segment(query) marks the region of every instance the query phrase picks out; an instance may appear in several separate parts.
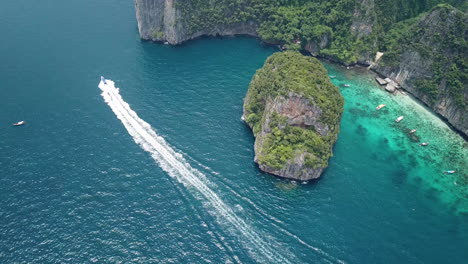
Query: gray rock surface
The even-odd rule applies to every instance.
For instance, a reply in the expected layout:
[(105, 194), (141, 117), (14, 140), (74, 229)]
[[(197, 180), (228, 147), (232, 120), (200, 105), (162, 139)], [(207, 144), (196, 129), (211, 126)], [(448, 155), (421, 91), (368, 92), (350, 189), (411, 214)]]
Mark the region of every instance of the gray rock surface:
[(396, 87), (392, 84), (390, 84), (390, 83), (386, 85), (385, 90), (391, 93), (394, 93), (396, 91)]
[[(429, 99), (429, 97), (414, 86), (414, 81), (423, 78), (433, 78), (435, 73), (432, 67), (434, 56), (424, 57), (416, 50), (410, 49), (405, 51), (399, 64), (395, 66), (385, 65), (382, 61), (374, 62), (375, 51), (363, 50), (358, 55), (358, 62), (367, 65), (371, 65), (371, 69), (384, 76), (389, 77), (395, 81), (403, 88), (428, 105), (462, 133), (468, 136), (468, 111), (457, 106), (447, 91), (446, 83), (442, 82), (439, 88), (441, 95), (434, 104)], [(188, 0), (134, 0), (139, 31), (141, 38), (156, 41), (167, 41), (171, 44), (179, 44), (185, 41), (205, 35), (215, 36), (220, 35), (231, 35), (242, 34), (256, 36), (258, 25), (254, 22), (250, 22), (225, 25), (221, 24), (211, 28), (206, 28), (193, 33), (189, 31), (188, 26), (184, 24), (185, 20), (177, 9), (176, 4)], [(361, 0), (356, 2), (350, 31), (359, 39), (364, 38), (372, 34), (374, 26), (377, 20), (374, 0)], [(438, 47), (438, 43), (433, 36), (447, 31), (455, 22), (451, 20), (451, 16), (443, 17), (437, 12), (432, 12), (425, 16), (421, 24), (424, 33), (416, 40), (422, 44), (431, 47), (440, 52), (446, 52), (442, 47)], [(304, 48), (314, 55), (318, 55), (321, 50), (329, 46), (330, 40), (327, 36), (323, 36), (319, 41), (306, 43)], [(465, 82), (464, 97), (468, 102), (468, 90)], [(371, 43), (372, 49), (376, 49), (377, 43)]]
[[(290, 92), (287, 97), (280, 96), (268, 101), (265, 106), (264, 117), (262, 118), (261, 131), (257, 133), (254, 147), (255, 153), (254, 160), (257, 164), (259, 155), (263, 155), (262, 151), (265, 140), (271, 132), (270, 122), (273, 114), (275, 113), (287, 118), (287, 124), (304, 128), (312, 128), (322, 136), (327, 136), (331, 129), (325, 124), (319, 121), (322, 114), (322, 110), (312, 102), (300, 95)], [(308, 168), (305, 164), (305, 157), (310, 153), (303, 151), (296, 152), (294, 157), (286, 162), (288, 163), (281, 169), (272, 168), (259, 163), (259, 168), (264, 171), (272, 174), (287, 178), (304, 181), (319, 178), (325, 168)], [(246, 119), (248, 114), (244, 107), (243, 119)], [(249, 100), (247, 96), (245, 100)]]
[(239, 23), (227, 25), (217, 25), (216, 27), (203, 29), (196, 32), (190, 32), (187, 25), (185, 25), (185, 20), (180, 11), (176, 9), (177, 4), (184, 0), (135, 0), (136, 15), (140, 36), (143, 39), (155, 41), (166, 41), (170, 44), (179, 44), (185, 41), (196, 38), (201, 36), (234, 35), (240, 34), (245, 35), (257, 36), (256, 30), (258, 26), (253, 22)]
[[(421, 54), (421, 52), (415, 48), (410, 48), (404, 52), (398, 64), (394, 65), (387, 65), (384, 63), (379, 63), (372, 65), (372, 70), (389, 77), (397, 83), (404, 89), (409, 92), (429, 106), (433, 110), (445, 118), (452, 125), (464, 135), (468, 135), (468, 111), (462, 107), (456, 105), (447, 88), (446, 81), (443, 79), (439, 86), (439, 96), (435, 102), (430, 99), (429, 96), (415, 86), (415, 80), (424, 79), (436, 79), (433, 67), (435, 57), (433, 54), (442, 54), (447, 57), (455, 56), (454, 51), (438, 42), (436, 36), (443, 36), (444, 32), (448, 32), (455, 24), (454, 13), (462, 11), (452, 10), (448, 15), (442, 14), (440, 9), (429, 13), (422, 18), (418, 26), (421, 30), (419, 35), (410, 40), (420, 46), (424, 46), (431, 50), (432, 54), (427, 55)], [(465, 81), (463, 95), (465, 102), (468, 102), (468, 89), (467, 84)], [(464, 32), (465, 36), (465, 40), (468, 39), (468, 32)], [(466, 15), (464, 23), (468, 23), (468, 19)]]

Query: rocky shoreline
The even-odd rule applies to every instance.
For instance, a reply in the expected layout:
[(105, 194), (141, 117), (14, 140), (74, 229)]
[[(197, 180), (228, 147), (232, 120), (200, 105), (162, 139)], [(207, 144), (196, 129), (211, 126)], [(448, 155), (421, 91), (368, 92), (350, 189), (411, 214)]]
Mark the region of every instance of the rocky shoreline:
[(331, 83), (326, 70), (316, 58), (304, 56), (298, 52), (286, 51), (275, 53), (267, 59), (263, 67), (256, 72), (250, 84), (244, 103), (242, 117), (253, 131), (255, 138), (255, 156), (254, 160), (262, 171), (286, 178), (304, 181), (319, 178), (323, 171), (328, 165), (328, 160), (332, 155), (332, 148), (337, 138), (343, 109), (343, 99), (338, 88)]
[[(446, 82), (442, 80), (438, 88), (438, 94), (437, 98), (432, 97), (415, 85), (415, 81), (422, 81), (435, 78), (432, 65), (436, 59), (431, 57), (425, 59), (419, 50), (412, 49), (408, 50), (402, 56), (398, 64), (390, 64), (381, 61), (375, 62), (375, 54), (368, 51), (362, 51), (356, 63), (348, 64), (328, 56), (320, 56), (319, 51), (329, 45), (330, 40), (325, 36), (319, 40), (304, 43), (303, 49), (315, 56), (348, 66), (359, 65), (370, 66), (370, 69), (380, 75), (391, 79), (426, 105), (445, 120), (458, 132), (462, 134), (465, 139), (468, 135), (468, 111), (458, 105), (447, 90)], [(135, 0), (135, 5), (139, 31), (141, 38), (147, 40), (163, 42), (173, 45), (177, 45), (189, 40), (204, 36), (219, 36), (246, 35), (259, 38), (257, 31), (259, 25), (252, 21), (227, 25), (218, 25), (211, 28), (195, 31), (191, 31), (182, 16), (182, 12), (176, 8), (179, 0)], [(455, 23), (455, 19), (446, 19), (456, 15), (460, 16), (460, 12), (442, 7), (434, 10), (421, 18), (419, 23), (425, 27), (419, 38), (414, 40), (424, 46), (435, 46), (437, 32), (447, 31)], [(372, 34), (373, 20), (368, 17), (369, 10), (375, 8), (372, 0), (363, 0), (364, 11), (356, 9), (351, 27), (352, 32), (358, 37), (364, 37)], [(465, 88), (461, 95), (466, 102), (468, 98), (468, 90), (464, 84)], [(263, 41), (268, 45), (278, 45), (278, 43), (271, 43)], [(443, 47), (436, 47), (441, 51), (445, 51)]]

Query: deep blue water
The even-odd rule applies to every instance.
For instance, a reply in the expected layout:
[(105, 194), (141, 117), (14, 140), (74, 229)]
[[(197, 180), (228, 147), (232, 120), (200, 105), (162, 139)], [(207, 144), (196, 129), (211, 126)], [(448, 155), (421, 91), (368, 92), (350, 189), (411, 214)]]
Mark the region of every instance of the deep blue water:
[[(253, 133), (241, 122), (242, 102), (252, 75), (275, 50), (249, 37), (201, 39), (176, 47), (139, 41), (132, 1), (116, 0), (91, 1), (17, 0), (0, 3), (0, 162), (0, 263), (253, 263), (258, 262), (327, 263), (463, 263), (468, 259), (468, 221), (466, 213), (466, 188), (448, 186), (457, 179), (442, 180), (428, 175), (439, 175), (429, 164), (444, 163), (446, 155), (411, 145), (392, 122), (400, 108), (390, 106), (379, 117), (369, 114), (365, 106), (376, 105), (387, 99), (363, 71), (351, 71), (327, 64), (336, 84), (351, 83), (350, 89), (342, 89), (346, 102), (341, 131), (329, 167), (320, 180), (304, 185), (280, 179), (260, 172), (253, 162)], [(184, 167), (163, 168), (150, 154), (139, 146), (101, 96), (98, 86), (100, 74), (114, 80), (125, 102), (167, 142), (178, 155), (161, 157), (161, 161), (173, 158), (186, 160)], [(447, 154), (453, 143), (455, 154), (462, 153), (450, 166), (462, 166), (466, 149), (458, 136), (441, 125), (420, 123), (422, 136), (440, 135)], [(391, 99), (412, 109), (405, 113), (408, 121), (417, 120), (421, 113), (406, 99)], [(188, 181), (201, 178), (205, 189), (198, 189)], [(13, 128), (11, 123), (26, 119), (27, 125)], [(188, 168), (198, 171), (200, 175), (180, 172)]]

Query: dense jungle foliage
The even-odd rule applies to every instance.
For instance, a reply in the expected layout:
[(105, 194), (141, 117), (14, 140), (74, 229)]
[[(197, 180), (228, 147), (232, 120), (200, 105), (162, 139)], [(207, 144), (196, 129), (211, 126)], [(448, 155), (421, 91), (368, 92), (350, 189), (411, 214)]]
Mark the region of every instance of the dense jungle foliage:
[[(377, 47), (381, 45), (384, 36), (397, 22), (414, 17), (436, 5), (443, 2), (452, 4), (466, 10), (468, 4), (462, 0), (346, 0), (189, 0), (180, 0), (177, 7), (187, 19), (185, 23), (189, 30), (193, 32), (218, 25), (227, 25), (246, 22), (251, 22), (257, 24), (259, 37), (266, 42), (282, 45), (290, 49), (302, 49), (306, 43), (319, 40), (326, 37), (330, 40), (326, 48), (319, 51), (321, 55), (349, 64), (356, 62), (359, 54), (363, 49), (377, 51)], [(370, 8), (374, 14), (370, 14), (373, 25), (373, 31), (370, 36), (358, 37), (350, 29), (356, 11), (364, 12)], [(375, 4), (374, 8), (370, 7), (371, 3)], [(297, 44), (299, 39), (301, 44)]]
[[(408, 20), (399, 23), (388, 32), (383, 41), (384, 45), (383, 51), (385, 52), (383, 59), (383, 63), (390, 66), (399, 63), (405, 55), (405, 51), (416, 51), (421, 55), (424, 60), (432, 62), (432, 70), (434, 74), (433, 78), (420, 79), (414, 81), (414, 85), (429, 98), (431, 104), (435, 103), (442, 92), (449, 93), (457, 105), (463, 109), (466, 108), (467, 104), (464, 95), (468, 78), (468, 42), (466, 38), (468, 35), (468, 18), (464, 13), (448, 5), (442, 4), (433, 8), (431, 15), (437, 19), (445, 22), (445, 24), (428, 26), (424, 18), (427, 14)], [(446, 85), (444, 90), (438, 87), (442, 84)]]
[[(323, 168), (327, 166), (329, 158), (332, 154), (332, 146), (336, 139), (339, 129), (339, 125), (344, 102), (339, 90), (330, 82), (325, 69), (316, 58), (303, 56), (299, 52), (288, 51), (274, 54), (267, 59), (264, 66), (256, 72), (251, 82), (244, 106), (247, 114), (246, 122), (253, 128), (254, 134), (258, 134), (262, 128), (262, 124), (268, 126), (271, 131), (267, 136), (258, 156), (258, 162), (277, 169), (281, 168), (299, 152), (306, 152), (305, 161), (306, 166), (313, 168)], [(309, 103), (318, 106), (323, 111), (318, 121), (328, 126), (330, 130), (326, 136), (322, 136), (315, 131), (313, 127), (302, 128), (287, 124), (287, 118), (275, 112), (271, 113), (268, 124), (263, 124), (266, 115), (265, 110), (266, 103), (278, 97), (287, 98), (291, 92), (309, 100)]]

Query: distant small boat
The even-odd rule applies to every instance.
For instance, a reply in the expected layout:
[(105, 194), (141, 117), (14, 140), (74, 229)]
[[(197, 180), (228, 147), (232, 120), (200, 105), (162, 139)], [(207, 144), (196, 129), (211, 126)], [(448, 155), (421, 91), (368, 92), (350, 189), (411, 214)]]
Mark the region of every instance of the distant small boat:
[(453, 174), (457, 171), (453, 170), (448, 170), (450, 171), (444, 171), (445, 174)]
[(20, 121), (12, 124), (14, 125), (12, 126), (20, 126), (25, 124), (25, 121)]
[(164, 44), (167, 45), (170, 43), (167, 41), (165, 41)]
[(401, 121), (402, 119), (403, 121), (404, 116), (399, 116), (396, 120), (395, 118), (395, 122), (397, 122), (397, 123)]
[(335, 77), (337, 76), (333, 75), (328, 76), (333, 79), (333, 78), (337, 78)]
[(424, 143), (421, 143), (418, 145), (423, 146), (427, 146), (430, 144), (426, 142), (422, 142)]
[(377, 110), (379, 110), (386, 106), (385, 104), (381, 104), (377, 106), (376, 109)]
[(409, 133), (410, 134), (412, 134), (416, 132), (417, 130), (416, 129), (412, 129)]
[(344, 84), (344, 87), (350, 87), (350, 84)]

